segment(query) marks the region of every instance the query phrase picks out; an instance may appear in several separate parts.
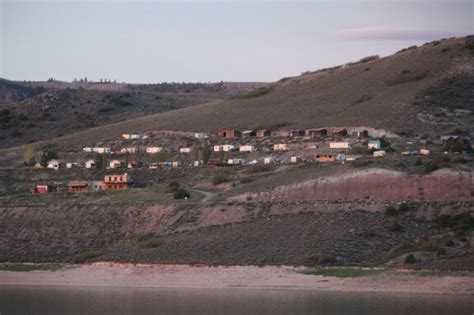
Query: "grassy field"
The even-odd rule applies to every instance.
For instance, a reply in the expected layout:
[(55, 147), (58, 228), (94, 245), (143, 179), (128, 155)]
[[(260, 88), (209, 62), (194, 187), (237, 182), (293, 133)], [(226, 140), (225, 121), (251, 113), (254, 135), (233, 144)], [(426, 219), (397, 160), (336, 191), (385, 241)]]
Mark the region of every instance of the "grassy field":
[(79, 193), (71, 193), (65, 192), (33, 195), (28, 193), (12, 195), (0, 198), (0, 202), (4, 206), (31, 206), (54, 205), (68, 205), (72, 204), (89, 205), (103, 205), (114, 204), (127, 205), (150, 204), (171, 204), (176, 205), (191, 204), (200, 202), (203, 196), (199, 193), (191, 192), (191, 198), (184, 200), (178, 200), (173, 198), (173, 194), (166, 192), (166, 185), (156, 185), (144, 188), (133, 188), (121, 191), (110, 191)]
[(60, 270), (63, 268), (63, 264), (33, 264), (13, 263), (4, 263), (0, 264), (0, 271), (9, 271), (20, 272), (41, 271), (55, 271)]

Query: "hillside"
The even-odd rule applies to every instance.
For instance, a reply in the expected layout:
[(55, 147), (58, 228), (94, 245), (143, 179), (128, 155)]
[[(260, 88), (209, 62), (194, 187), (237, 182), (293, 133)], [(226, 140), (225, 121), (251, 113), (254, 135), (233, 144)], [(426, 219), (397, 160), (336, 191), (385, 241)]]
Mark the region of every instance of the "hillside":
[(46, 91), (46, 88), (38, 86), (28, 86), (21, 83), (8, 80), (0, 78), (0, 104), (4, 103), (8, 103), (23, 99), (28, 98)]
[(460, 128), (468, 135), (474, 125), (471, 100), (474, 96), (474, 81), (473, 36), (426, 43), (420, 47), (411, 47), (385, 58), (365, 58), (360, 61), (342, 66), (305, 73), (301, 76), (283, 79), (269, 86), (235, 96), (201, 105), (133, 119), (78, 133), (70, 137), (61, 138), (61, 144), (80, 145), (117, 137), (124, 131), (131, 132), (139, 132), (157, 128), (190, 131), (200, 130), (211, 131), (224, 127), (247, 128), (272, 128), (276, 126), (308, 128), (309, 127), (360, 125), (386, 129), (402, 134), (435, 134), (448, 133)]
[(0, 105), (0, 148), (4, 148), (56, 137), (95, 127), (142, 116), (173, 110), (204, 103), (224, 97), (222, 93), (216, 92), (178, 93), (136, 92), (120, 92), (74, 89), (65, 89), (63, 90), (54, 90), (40, 94), (28, 99)]

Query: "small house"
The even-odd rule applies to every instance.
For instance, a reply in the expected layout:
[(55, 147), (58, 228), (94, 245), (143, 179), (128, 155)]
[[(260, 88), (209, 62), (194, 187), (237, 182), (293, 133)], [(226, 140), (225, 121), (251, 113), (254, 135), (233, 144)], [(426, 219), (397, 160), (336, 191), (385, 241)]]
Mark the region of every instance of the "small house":
[(440, 137), (441, 143), (445, 144), (452, 143), (456, 143), (460, 142), (461, 138), (460, 136), (456, 135), (445, 135)]
[(266, 129), (261, 129), (263, 130), (258, 130), (256, 133), (256, 137), (260, 138), (269, 137), (271, 136), (271, 132), (270, 131)]
[(146, 153), (151, 154), (155, 154), (162, 151), (162, 147), (147, 147), (146, 149)]
[(215, 145), (213, 149), (215, 151), (213, 152), (218, 152), (222, 151), (226, 152), (230, 152), (235, 150), (235, 146), (234, 145), (230, 145), (226, 144), (228, 145)]
[(241, 136), (241, 135), (240, 131), (233, 129), (222, 129), (218, 131), (218, 136), (224, 138), (231, 139), (236, 138)]
[(276, 144), (273, 146), (273, 150), (276, 151), (285, 151), (289, 150), (289, 148), (287, 144), (285, 143), (279, 143), (281, 144)]
[(333, 149), (350, 149), (352, 147), (350, 143), (348, 142), (330, 142), (329, 145), (330, 148)]
[(353, 137), (366, 138), (369, 136), (368, 130), (364, 129), (360, 130), (352, 130), (351, 134)]
[(359, 155), (346, 155), (346, 161), (354, 161), (361, 158), (363, 156)]
[(89, 160), (85, 162), (85, 168), (88, 169), (92, 169), (96, 168), (96, 164), (94, 160)]
[(289, 134), (288, 130), (274, 130), (276, 131), (272, 131), (271, 135), (274, 137), (288, 137), (289, 135)]
[(47, 167), (48, 169), (59, 170), (60, 165), (58, 160), (54, 159), (47, 162)]
[(288, 130), (288, 136), (291, 137), (300, 137), (305, 136), (305, 131), (302, 129), (290, 129), (292, 130)]
[(372, 140), (368, 142), (368, 148), (371, 149), (375, 149), (377, 150), (381, 148), (381, 144), (380, 140)]
[(90, 181), (89, 184), (89, 190), (92, 191), (101, 191), (103, 188), (103, 181)]
[(191, 152), (192, 148), (190, 147), (182, 147), (184, 148), (180, 148), (179, 151), (181, 153), (185, 154), (189, 154)]
[(343, 137), (347, 136), (348, 132), (347, 133), (347, 129), (332, 129), (332, 136), (337, 137)]
[(135, 154), (137, 152), (137, 148), (135, 147), (128, 147), (126, 148), (122, 148), (120, 151), (121, 154), (127, 154), (127, 153), (131, 154)]
[(89, 184), (88, 181), (70, 181), (70, 182), (66, 184), (66, 186), (68, 190), (68, 192), (85, 192), (89, 191), (89, 187), (88, 189)]
[(307, 131), (307, 135), (311, 137), (322, 137), (327, 136), (327, 129), (323, 128), (318, 128), (316, 129), (308, 129)]
[(58, 191), (56, 186), (48, 185), (36, 185), (31, 189), (31, 193), (34, 194), (40, 194), (54, 192)]
[(296, 156), (293, 156), (290, 158), (290, 162), (293, 163), (299, 163), (303, 162), (303, 159), (300, 157)]
[(228, 165), (243, 165), (245, 163), (245, 159), (237, 158), (233, 158), (235, 159), (228, 159), (227, 162)]
[(198, 132), (200, 133), (195, 133), (194, 135), (194, 139), (195, 138), (200, 140), (205, 139), (209, 137), (207, 133), (206, 133)]
[(41, 170), (46, 168), (38, 162), (32, 167), (34, 170)]
[(254, 137), (256, 136), (256, 132), (253, 130), (246, 130), (242, 132), (242, 138), (249, 138)]
[(69, 169), (77, 169), (81, 167), (81, 164), (79, 163), (73, 162), (69, 162), (67, 163), (66, 164), (66, 168)]
[(107, 147), (94, 147), (93, 150), (93, 152), (103, 154), (103, 153), (108, 154), (112, 153), (111, 152), (111, 149)]
[(240, 146), (239, 149), (240, 152), (254, 152), (255, 150), (255, 146), (251, 145), (242, 145), (244, 146)]
[(127, 164), (127, 168), (129, 169), (133, 169), (137, 168), (138, 164), (137, 162), (133, 161), (128, 161)]
[(327, 153), (320, 153), (315, 156), (315, 160), (318, 162), (324, 163), (328, 162), (332, 162), (336, 161), (337, 154)]
[(113, 160), (109, 162), (109, 168), (113, 169), (118, 168), (120, 168), (122, 166), (122, 162), (118, 160)]
[(265, 157), (264, 160), (264, 164), (269, 165), (267, 164), (272, 164), (276, 162), (274, 158), (272, 157)]
[(373, 153), (373, 157), (384, 157), (386, 153), (386, 151), (384, 150), (377, 150), (379, 151), (374, 151)]
[(103, 183), (104, 183), (103, 189), (106, 190), (119, 190), (128, 189), (133, 183), (133, 181), (131, 177), (126, 173), (122, 175), (106, 175), (105, 174)]
[(149, 137), (141, 134), (122, 134), (122, 137), (125, 139), (130, 140), (142, 139), (146, 139)]

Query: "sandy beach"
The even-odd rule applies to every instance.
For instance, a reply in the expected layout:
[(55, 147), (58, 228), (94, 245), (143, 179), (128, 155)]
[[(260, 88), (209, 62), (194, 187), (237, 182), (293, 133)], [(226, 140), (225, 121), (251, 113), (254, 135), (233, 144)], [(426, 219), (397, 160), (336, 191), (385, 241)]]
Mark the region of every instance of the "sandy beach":
[(443, 276), (425, 275), (421, 276), (410, 272), (392, 270), (373, 276), (350, 278), (341, 278), (302, 274), (297, 272), (303, 268), (287, 266), (267, 266), (263, 267), (251, 266), (211, 266), (167, 265), (122, 264), (103, 262), (86, 265), (66, 265), (63, 269), (55, 271), (40, 271), (22, 272), (0, 271), (0, 286), (29, 286), (33, 285), (46, 286), (87, 286), (165, 288), (239, 288), (262, 289), (302, 290), (333, 292), (356, 292), (401, 293), (464, 295), (474, 295), (474, 278), (472, 274), (466, 275), (449, 275)]

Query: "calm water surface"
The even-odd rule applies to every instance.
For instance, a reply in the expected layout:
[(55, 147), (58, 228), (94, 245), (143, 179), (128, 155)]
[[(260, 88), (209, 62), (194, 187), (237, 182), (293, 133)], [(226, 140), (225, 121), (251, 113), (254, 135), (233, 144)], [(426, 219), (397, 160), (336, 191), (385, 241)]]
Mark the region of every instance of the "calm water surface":
[(354, 315), (377, 314), (389, 315), (394, 314), (451, 314), (456, 315), (467, 314), (471, 315), (474, 311), (474, 298), (465, 296), (375, 294), (329, 293), (298, 291), (238, 289), (159, 289), (137, 288), (67, 287), (0, 287), (0, 315), (21, 314), (168, 314), (198, 315), (227, 314), (348, 314)]

